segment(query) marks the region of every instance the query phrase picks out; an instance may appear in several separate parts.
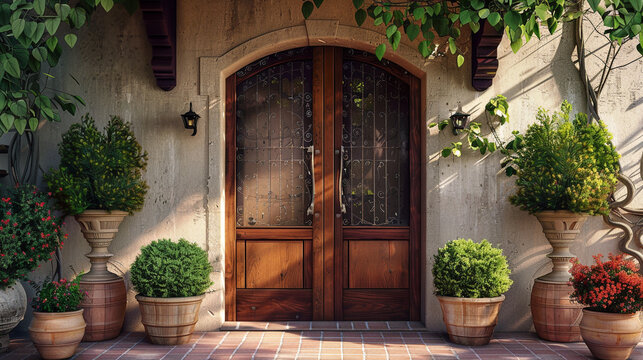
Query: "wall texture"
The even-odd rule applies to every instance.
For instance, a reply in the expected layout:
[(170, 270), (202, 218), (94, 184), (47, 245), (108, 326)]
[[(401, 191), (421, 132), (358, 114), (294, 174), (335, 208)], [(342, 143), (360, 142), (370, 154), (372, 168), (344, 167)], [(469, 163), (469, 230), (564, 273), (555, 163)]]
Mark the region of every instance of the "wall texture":
[[(355, 28), (352, 4), (349, 0), (326, 0), (322, 8), (315, 11), (310, 22), (306, 23), (300, 14), (300, 1), (274, 0), (269, 2), (257, 0), (225, 1), (192, 0), (178, 1), (177, 20), (177, 87), (168, 93), (157, 88), (149, 64), (151, 54), (140, 12), (130, 15), (117, 6), (108, 15), (100, 11), (92, 17), (90, 26), (79, 33), (77, 48), (64, 54), (51, 87), (82, 95), (88, 106), (79, 112), (89, 111), (99, 124), (105, 124), (111, 114), (132, 121), (139, 142), (151, 154), (146, 178), (150, 186), (145, 209), (126, 219), (110, 249), (115, 254), (110, 269), (126, 275), (140, 247), (158, 238), (185, 238), (206, 248), (215, 269), (213, 286), (202, 307), (198, 330), (216, 330), (223, 320), (223, 159), (224, 131), (221, 80), (238, 68), (264, 55), (295, 46), (335, 44), (369, 50), (385, 39), (371, 27)], [(431, 267), (433, 254), (449, 240), (459, 237), (487, 239), (503, 248), (513, 270), (514, 285), (508, 293), (499, 320), (499, 330), (530, 330), (529, 293), (533, 279), (547, 272), (549, 246), (535, 218), (509, 204), (507, 199), (513, 190), (513, 181), (499, 172), (500, 154), (482, 156), (466, 152), (460, 159), (440, 158), (440, 149), (456, 139), (449, 131), (439, 135), (434, 128), (425, 132), (424, 217), (427, 270)], [(579, 110), (584, 109), (583, 90), (574, 61), (573, 27), (565, 24), (555, 35), (531, 42), (514, 55), (505, 37), (499, 48), (500, 66), (492, 87), (481, 93), (471, 88), (469, 60), (460, 70), (449, 56), (425, 60), (416, 55), (414, 44), (406, 44), (390, 57), (423, 79), (424, 112), (426, 123), (448, 117), (458, 102), (478, 120), (483, 120), (484, 104), (494, 95), (503, 94), (509, 98), (511, 122), (499, 131), (506, 138), (514, 128), (523, 130), (532, 122), (538, 106), (554, 110), (566, 98)], [(638, 164), (643, 148), (643, 61), (638, 61), (614, 72), (601, 100), (602, 114), (614, 136), (615, 144), (623, 156), (624, 171), (641, 187)], [(591, 218), (572, 250), (585, 262), (594, 254), (616, 251), (619, 232), (606, 228), (600, 218)], [(89, 268), (89, 261), (83, 256), (89, 250), (75, 222), (68, 218), (66, 228), (70, 235), (63, 252), (66, 276)], [(41, 164), (44, 170), (57, 165), (56, 145), (71, 123), (78, 121), (79, 117), (64, 116), (62, 123), (46, 124), (40, 135)], [(433, 294), (431, 273), (427, 271), (423, 282), (425, 323), (429, 329), (443, 330), (438, 303)], [(194, 138), (182, 126), (179, 115), (187, 110), (190, 101), (202, 117), (198, 134)], [(130, 288), (126, 329), (142, 329), (134, 292)], [(462, 36), (463, 48), (468, 48), (467, 36)], [(81, 85), (74, 82), (67, 73), (72, 73)], [(635, 58), (634, 48), (626, 57)]]

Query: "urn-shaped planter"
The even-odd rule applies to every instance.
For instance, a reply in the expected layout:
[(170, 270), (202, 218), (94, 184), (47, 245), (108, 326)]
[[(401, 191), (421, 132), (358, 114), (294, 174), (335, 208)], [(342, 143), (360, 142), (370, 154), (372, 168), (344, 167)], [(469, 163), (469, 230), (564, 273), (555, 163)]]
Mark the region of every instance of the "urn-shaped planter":
[(608, 313), (592, 311), (587, 309), (583, 309), (583, 317), (580, 324), (580, 330), (583, 340), (596, 358), (606, 360), (624, 360), (628, 359), (634, 348), (640, 341), (643, 328), (640, 319), (640, 311), (633, 314)]
[(141, 315), (141, 320), (144, 326), (146, 334), (150, 342), (161, 345), (174, 345), (188, 343), (198, 320), (198, 315), (201, 303), (205, 295), (186, 297), (160, 298), (148, 297), (138, 295), (136, 297), (139, 304)]
[(443, 318), (450, 340), (455, 343), (470, 346), (478, 346), (488, 344), (491, 339), (494, 329), (497, 323), (498, 315), (501, 305), (506, 296), (502, 295), (498, 297), (488, 298), (466, 298), (437, 296), (443, 313)]
[(32, 341), (43, 359), (65, 359), (73, 356), (84, 335), (86, 325), (83, 316), (83, 309), (75, 311), (55, 313), (39, 312), (33, 312), (33, 318), (29, 330)]
[(0, 291), (0, 353), (7, 351), (9, 344), (9, 334), (18, 324), (24, 317), (27, 305), (27, 298), (24, 289), (20, 283), (16, 282), (14, 285)]

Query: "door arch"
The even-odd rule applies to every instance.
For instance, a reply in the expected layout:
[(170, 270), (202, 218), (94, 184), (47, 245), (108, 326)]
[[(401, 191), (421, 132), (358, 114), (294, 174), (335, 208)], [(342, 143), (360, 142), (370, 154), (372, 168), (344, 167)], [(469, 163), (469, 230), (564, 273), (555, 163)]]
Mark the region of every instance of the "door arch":
[(378, 60), (369, 53), (337, 47), (306, 47), (273, 54), (244, 67), (226, 79), (226, 291), (226, 320), (419, 320), (420, 307), (420, 96), (419, 79), (392, 63)]

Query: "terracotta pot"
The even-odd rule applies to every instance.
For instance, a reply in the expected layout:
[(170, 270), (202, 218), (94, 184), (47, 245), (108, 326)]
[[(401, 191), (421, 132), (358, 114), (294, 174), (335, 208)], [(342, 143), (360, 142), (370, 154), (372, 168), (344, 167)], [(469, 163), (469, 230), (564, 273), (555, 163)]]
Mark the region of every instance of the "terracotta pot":
[(623, 360), (628, 359), (634, 348), (640, 341), (643, 328), (640, 319), (640, 312), (628, 314), (604, 313), (583, 309), (583, 317), (580, 324), (580, 329), (582, 337), (587, 346), (595, 357), (599, 359), (612, 360)]
[(187, 343), (190, 339), (191, 335), (198, 320), (198, 315), (201, 303), (205, 295), (194, 296), (192, 297), (163, 298), (145, 297), (137, 294), (136, 298), (139, 303), (141, 315), (141, 320), (145, 328), (146, 333), (151, 343), (162, 345), (174, 345)]
[(80, 281), (79, 284), (81, 291), (86, 291), (87, 295), (82, 299), (81, 306), (84, 310), (84, 318), (87, 324), (85, 335), (82, 341), (101, 341), (111, 339), (116, 337), (120, 334), (124, 321), (127, 303), (127, 295), (125, 283), (121, 277), (115, 280), (100, 282), (90, 282)]
[(29, 329), (31, 338), (36, 348), (43, 359), (64, 359), (73, 356), (77, 348), (83, 337), (86, 325), (83, 316), (83, 309), (77, 311), (57, 313), (33, 312), (33, 318)]
[(111, 281), (121, 278), (117, 275), (112, 273), (107, 270), (107, 262), (114, 255), (108, 252), (108, 248), (117, 232), (119, 226), (128, 213), (123, 211), (87, 210), (82, 213), (75, 216), (76, 221), (79, 223), (82, 233), (89, 244), (91, 248), (91, 252), (85, 255), (89, 258), (91, 265), (90, 271), (82, 277), (84, 282), (92, 282)]
[(570, 296), (574, 288), (566, 283), (549, 282), (536, 279), (531, 294), (531, 311), (535, 329), (539, 337), (546, 340), (560, 342), (577, 342), (582, 341), (579, 325), (582, 314), (582, 310), (583, 306), (571, 301)]
[(488, 344), (492, 336), (494, 328), (497, 323), (498, 313), (505, 296), (501, 296), (492, 298), (464, 298), (437, 296), (443, 313), (443, 318), (450, 340), (455, 343), (470, 346), (476, 346)]
[(576, 256), (571, 253), (569, 249), (580, 232), (581, 228), (588, 216), (587, 214), (579, 214), (564, 210), (558, 210), (554, 211), (543, 211), (535, 214), (542, 227), (544, 233), (554, 250), (548, 256), (551, 260), (553, 264), (553, 268), (551, 272), (538, 278), (543, 281), (567, 283), (570, 277), (569, 270), (571, 267), (570, 260)]
[(27, 298), (24, 289), (19, 281), (14, 285), (3, 290), (0, 290), (0, 353), (8, 351), (9, 341), (9, 334), (18, 324), (24, 317), (27, 305)]

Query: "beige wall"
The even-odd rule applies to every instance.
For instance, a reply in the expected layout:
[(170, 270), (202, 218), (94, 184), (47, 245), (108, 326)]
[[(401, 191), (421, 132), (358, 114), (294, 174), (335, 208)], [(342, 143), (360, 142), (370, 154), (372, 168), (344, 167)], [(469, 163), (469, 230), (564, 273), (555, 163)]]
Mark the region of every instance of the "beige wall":
[[(131, 16), (117, 6), (107, 16), (100, 11), (92, 18), (90, 26), (80, 32), (77, 47), (63, 56), (53, 86), (82, 95), (88, 103), (80, 112), (89, 111), (101, 125), (113, 114), (132, 121), (137, 137), (150, 156), (146, 178), (150, 186), (145, 209), (126, 219), (110, 249), (114, 254), (112, 270), (126, 275), (140, 247), (158, 238), (186, 238), (206, 248), (215, 269), (213, 286), (202, 307), (198, 329), (215, 331), (223, 320), (223, 117), (221, 80), (239, 67), (264, 55), (294, 46), (332, 44), (371, 49), (384, 39), (371, 30), (354, 28), (352, 3), (347, 0), (326, 0), (322, 8), (314, 12), (312, 19), (332, 21), (303, 22), (299, 1), (225, 1), (191, 0), (178, 2), (177, 61), (177, 87), (168, 93), (157, 88), (149, 64), (151, 54), (140, 12)], [(506, 199), (513, 190), (513, 181), (498, 172), (500, 154), (482, 156), (466, 152), (461, 159), (441, 158), (438, 151), (456, 139), (449, 131), (439, 135), (434, 128), (425, 133), (426, 166), (425, 181), (426, 268), (430, 269), (433, 255), (444, 243), (457, 237), (486, 238), (503, 248), (513, 270), (514, 285), (508, 293), (500, 315), (499, 330), (530, 330), (529, 293), (533, 279), (547, 272), (549, 247), (534, 217), (511, 206)], [(459, 100), (465, 110), (482, 120), (484, 104), (494, 95), (503, 94), (509, 97), (511, 122), (499, 131), (506, 137), (513, 129), (525, 129), (533, 120), (537, 107), (557, 108), (562, 99), (569, 99), (577, 110), (584, 107), (583, 93), (577, 72), (571, 60), (573, 51), (573, 33), (570, 25), (555, 34), (527, 44), (517, 55), (512, 53), (505, 38), (499, 49), (500, 66), (492, 87), (484, 92), (475, 92), (470, 86), (470, 60), (459, 70), (450, 56), (424, 60), (416, 56), (415, 45), (403, 46), (392, 58), (423, 78), (425, 121), (430, 122), (448, 117)], [(643, 61), (614, 72), (602, 100), (602, 114), (614, 134), (616, 147), (622, 153), (625, 172), (641, 187), (638, 164), (643, 148), (643, 76)], [(593, 253), (616, 251), (618, 232), (605, 227), (599, 217), (589, 220), (573, 250), (583, 261), (589, 261)], [(62, 133), (80, 117), (65, 116), (62, 123), (46, 125), (41, 134), (41, 160), (44, 169), (57, 165), (56, 145)], [(84, 255), (89, 249), (73, 220), (67, 218), (67, 229), (71, 236), (63, 251), (65, 264), (79, 271), (88, 269), (88, 262)], [(430, 329), (443, 329), (439, 307), (432, 293), (432, 276), (428, 270), (424, 284), (426, 324)], [(181, 125), (179, 115), (187, 110), (190, 101), (202, 118), (198, 134), (194, 138)], [(126, 329), (141, 329), (134, 291), (130, 288)], [(64, 72), (70, 71), (80, 82), (80, 87)], [(465, 35), (462, 40), (464, 49), (470, 49)], [(73, 272), (66, 267), (65, 275)]]

